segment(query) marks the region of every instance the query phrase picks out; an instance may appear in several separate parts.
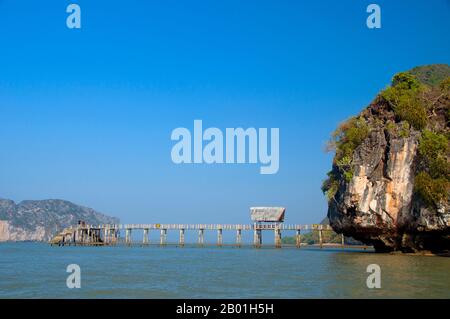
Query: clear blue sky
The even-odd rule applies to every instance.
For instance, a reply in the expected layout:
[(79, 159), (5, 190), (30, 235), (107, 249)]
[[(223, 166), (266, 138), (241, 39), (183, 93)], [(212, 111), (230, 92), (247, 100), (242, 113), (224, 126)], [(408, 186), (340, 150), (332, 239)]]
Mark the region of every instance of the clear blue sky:
[[(16, 200), (58, 198), (66, 199), (121, 218), (122, 222), (244, 223), (249, 221), (248, 208), (254, 205), (278, 205), (287, 207), (286, 222), (297, 223), (319, 222), (326, 214), (326, 202), (320, 190), (321, 182), (331, 165), (331, 154), (323, 153), (323, 146), (336, 124), (364, 108), (381, 88), (386, 86), (394, 73), (424, 64), (450, 62), (450, 2), (445, 0), (417, 1), (311, 1), (244, 1), (240, 0), (214, 1), (110, 1), (34, 1), (0, 0), (0, 197)], [(192, 127), (194, 119), (202, 119), (205, 127), (280, 127), (280, 169), (277, 175), (259, 175), (259, 165), (174, 165), (170, 157), (171, 146), (170, 133), (176, 127)], [(69, 30), (65, 24), (65, 7), (72, 2), (80, 4), (82, 11), (82, 30)], [(366, 6), (373, 2), (380, 4), (382, 9), (382, 29), (370, 31), (366, 26)]]

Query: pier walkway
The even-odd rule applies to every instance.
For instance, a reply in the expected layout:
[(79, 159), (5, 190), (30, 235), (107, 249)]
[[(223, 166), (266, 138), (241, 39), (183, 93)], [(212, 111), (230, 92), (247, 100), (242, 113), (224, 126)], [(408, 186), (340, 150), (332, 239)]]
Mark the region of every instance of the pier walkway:
[[(276, 248), (281, 248), (282, 244), (282, 231), (295, 231), (295, 244), (299, 249), (301, 245), (301, 235), (302, 231), (306, 232), (313, 231), (318, 232), (319, 244), (321, 248), (323, 245), (323, 231), (332, 231), (331, 226), (318, 224), (306, 225), (275, 223), (255, 223), (253, 224), (116, 224), (91, 225), (83, 224), (67, 228), (53, 238), (50, 242), (53, 245), (87, 245), (91, 246), (100, 245), (116, 245), (120, 243), (120, 235), (121, 231), (125, 232), (124, 244), (129, 245), (133, 245), (132, 236), (132, 232), (142, 232), (142, 245), (149, 245), (149, 231), (159, 231), (159, 245), (167, 245), (167, 231), (175, 231), (179, 232), (178, 246), (185, 246), (185, 233), (188, 231), (196, 231), (198, 234), (198, 245), (205, 245), (205, 231), (215, 231), (217, 234), (216, 246), (223, 246), (223, 231), (235, 231), (235, 246), (242, 246), (242, 232), (253, 232), (253, 247), (260, 247), (263, 245), (262, 238), (262, 233), (269, 231), (273, 232), (274, 244)], [(342, 247), (344, 244), (344, 237), (341, 235), (342, 243)]]

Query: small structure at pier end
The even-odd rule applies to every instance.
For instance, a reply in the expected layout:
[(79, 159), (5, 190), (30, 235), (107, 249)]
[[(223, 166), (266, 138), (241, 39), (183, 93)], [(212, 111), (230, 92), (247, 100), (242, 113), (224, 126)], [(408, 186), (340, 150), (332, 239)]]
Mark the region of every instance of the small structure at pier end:
[(251, 220), (258, 223), (265, 222), (284, 222), (285, 214), (285, 210), (287, 210), (283, 207), (252, 207), (250, 208)]
[(286, 209), (283, 207), (251, 207), (250, 210), (251, 219), (254, 223), (254, 246), (259, 248), (262, 244), (262, 230), (268, 228), (264, 223), (271, 223), (270, 228), (274, 230), (275, 240), (274, 240), (276, 248), (280, 248), (282, 243), (281, 234), (281, 230), (279, 225), (284, 222), (285, 212)]

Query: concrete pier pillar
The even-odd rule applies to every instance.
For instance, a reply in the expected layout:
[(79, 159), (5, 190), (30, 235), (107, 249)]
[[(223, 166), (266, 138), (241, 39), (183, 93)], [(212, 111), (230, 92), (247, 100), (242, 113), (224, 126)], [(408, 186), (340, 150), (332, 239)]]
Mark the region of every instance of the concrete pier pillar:
[(125, 238), (125, 242), (127, 245), (131, 245), (131, 230), (132, 229), (128, 228), (126, 230)]
[(319, 242), (320, 248), (323, 248), (323, 240), (322, 227), (320, 227), (319, 230)]
[(109, 240), (108, 235), (109, 237), (109, 230), (106, 226), (103, 230), (104, 234), (103, 235), (103, 240), (104, 244), (108, 244)]
[(78, 243), (79, 239), (80, 230), (77, 228), (75, 231), (74, 236), (75, 234), (74, 244), (76, 245)]
[(236, 242), (237, 246), (239, 246), (240, 248), (242, 241), (242, 231), (241, 229), (237, 229), (236, 238)]
[(274, 231), (274, 235), (275, 247), (277, 248), (281, 248), (282, 242), (281, 235), (281, 231), (277, 226), (277, 229), (276, 227)]
[(296, 247), (299, 248), (301, 247), (301, 230), (299, 229), (297, 229), (296, 234)]
[(115, 230), (114, 228), (113, 235), (113, 240), (115, 245), (119, 243), (120, 241), (120, 231), (117, 227)]
[(147, 228), (143, 230), (143, 245), (148, 245), (149, 243), (149, 238), (148, 233), (149, 235), (149, 229)]
[(167, 229), (161, 229), (160, 234), (160, 245), (162, 246), (166, 244), (167, 233)]
[(254, 232), (254, 246), (256, 247), (260, 247), (262, 245), (262, 241), (261, 230), (259, 229), (255, 229)]
[(89, 244), (90, 243), (91, 235), (91, 231), (90, 226), (88, 226), (86, 240), (87, 238), (86, 242)]
[(204, 229), (200, 229), (198, 235), (198, 244), (202, 246), (204, 245)]
[(218, 246), (222, 246), (223, 244), (223, 236), (222, 229), (218, 229), (217, 238), (217, 244)]
[(120, 233), (119, 229), (114, 229), (114, 244), (117, 244), (119, 241), (120, 237)]
[(185, 242), (185, 231), (184, 229), (180, 229), (179, 238), (179, 244), (182, 248), (184, 246)]

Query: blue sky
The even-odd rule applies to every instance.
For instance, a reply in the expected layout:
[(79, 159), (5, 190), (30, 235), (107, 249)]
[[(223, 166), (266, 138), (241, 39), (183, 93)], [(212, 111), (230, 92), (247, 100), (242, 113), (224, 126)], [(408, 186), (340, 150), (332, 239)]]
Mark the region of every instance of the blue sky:
[[(143, 1), (62, 1), (32, 1), (0, 0), (0, 197), (17, 200), (30, 199), (63, 198), (121, 218), (122, 222), (243, 223), (249, 222), (248, 207), (258, 205), (285, 206), (287, 223), (318, 223), (326, 214), (326, 202), (320, 190), (321, 181), (330, 168), (332, 155), (323, 153), (323, 144), (339, 122), (357, 113), (373, 99), (376, 93), (387, 85), (394, 73), (424, 64), (449, 63), (450, 2), (445, 0), (419, 1), (376, 1), (382, 8), (382, 29), (370, 30), (365, 26), (367, 1)], [(280, 127), (280, 171), (274, 175), (259, 175), (259, 165), (174, 165), (170, 159), (171, 131), (178, 127), (192, 128), (194, 119), (202, 119), (204, 127)], [(82, 30), (71, 30), (66, 27), (66, 5), (77, 2), (82, 8)]]

